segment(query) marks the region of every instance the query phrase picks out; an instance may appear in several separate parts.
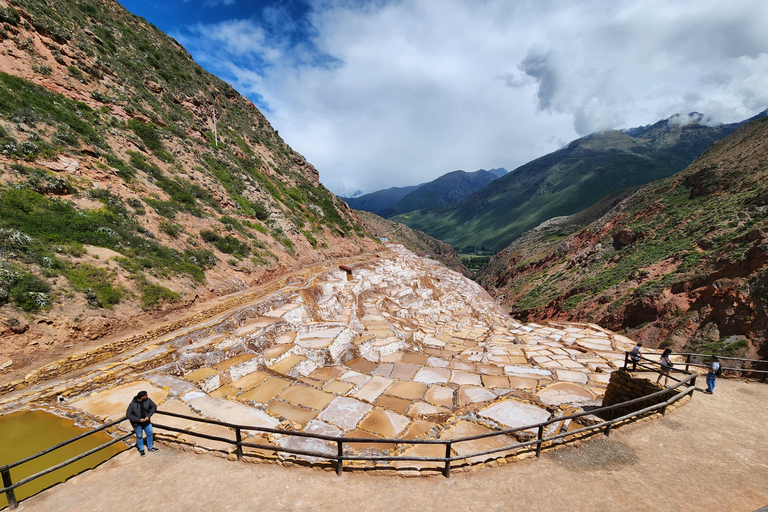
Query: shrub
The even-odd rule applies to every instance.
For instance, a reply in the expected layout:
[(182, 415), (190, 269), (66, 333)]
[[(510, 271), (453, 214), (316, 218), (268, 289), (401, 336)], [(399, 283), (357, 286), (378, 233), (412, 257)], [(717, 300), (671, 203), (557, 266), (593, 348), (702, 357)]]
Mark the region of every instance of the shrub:
[(148, 309), (162, 303), (172, 303), (181, 299), (181, 294), (180, 294), (162, 286), (153, 284), (144, 284), (142, 288), (141, 303), (142, 309)]
[(96, 267), (88, 264), (81, 264), (76, 267), (71, 269), (64, 274), (76, 290), (86, 293), (89, 300), (89, 305), (96, 307), (105, 307), (110, 308), (115, 304), (119, 303), (124, 293), (122, 289), (118, 287), (114, 287), (112, 283), (115, 273), (103, 268)]

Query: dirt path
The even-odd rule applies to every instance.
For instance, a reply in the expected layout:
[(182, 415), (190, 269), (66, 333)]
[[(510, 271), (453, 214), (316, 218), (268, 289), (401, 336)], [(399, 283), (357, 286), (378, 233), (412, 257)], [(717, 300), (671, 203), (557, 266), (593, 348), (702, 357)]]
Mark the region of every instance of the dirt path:
[(324, 470), (231, 462), (219, 458), (165, 449), (142, 458), (133, 450), (121, 454), (97, 468), (22, 502), (18, 509), (38, 512), (70, 510), (102, 511), (141, 510), (187, 511), (206, 510), (238, 511), (265, 510), (315, 511), (348, 510), (385, 511), (391, 510), (576, 511), (752, 511), (768, 505), (768, 385), (720, 379), (714, 396), (697, 393), (691, 402), (663, 418), (615, 429), (609, 438), (600, 437), (577, 448), (546, 452), (543, 458), (444, 477), (412, 478), (377, 476), (348, 472), (341, 476)]

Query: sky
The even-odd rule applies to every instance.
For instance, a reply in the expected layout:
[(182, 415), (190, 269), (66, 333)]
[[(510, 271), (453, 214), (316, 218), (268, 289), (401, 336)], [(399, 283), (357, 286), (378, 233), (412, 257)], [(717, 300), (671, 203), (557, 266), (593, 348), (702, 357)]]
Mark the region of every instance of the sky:
[(178, 40), (202, 67), (229, 83), (257, 105), (284, 140), (318, 169), (322, 183), (334, 193), (344, 195), (423, 183), (455, 170), (471, 171), (503, 167), (509, 170), (558, 149), (574, 139), (597, 131), (645, 126), (678, 113), (701, 112), (708, 123), (739, 122), (768, 108), (768, 3), (764, 0), (399, 0), (121, 0), (122, 5)]

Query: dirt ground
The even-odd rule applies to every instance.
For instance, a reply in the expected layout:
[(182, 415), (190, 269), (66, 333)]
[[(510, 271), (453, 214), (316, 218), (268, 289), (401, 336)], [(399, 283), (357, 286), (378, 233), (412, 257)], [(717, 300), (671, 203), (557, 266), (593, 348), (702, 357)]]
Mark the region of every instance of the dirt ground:
[(454, 472), (449, 480), (441, 476), (414, 478), (369, 475), (358, 472), (346, 472), (341, 476), (325, 470), (242, 463), (165, 448), (141, 459), (135, 450), (126, 451), (95, 469), (23, 501), (18, 509), (38, 512), (70, 510), (104, 511), (143, 510), (187, 511), (204, 510), (241, 511), (421, 510), (519, 511), (718, 511), (749, 512), (768, 506), (768, 407), (768, 385), (720, 378), (714, 396), (697, 393), (689, 403), (659, 419), (632, 424), (612, 431), (610, 438), (600, 436), (577, 447), (545, 452), (541, 459), (531, 459), (502, 467), (482, 468), (466, 473)]

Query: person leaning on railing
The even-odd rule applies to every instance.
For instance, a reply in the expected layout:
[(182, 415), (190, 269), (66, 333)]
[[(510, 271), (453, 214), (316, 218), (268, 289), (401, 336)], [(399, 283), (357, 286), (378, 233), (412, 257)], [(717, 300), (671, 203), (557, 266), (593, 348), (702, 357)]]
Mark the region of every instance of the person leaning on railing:
[(145, 455), (143, 440), (144, 432), (147, 436), (147, 447), (150, 452), (160, 451), (153, 446), (153, 430), (151, 422), (151, 417), (157, 410), (157, 406), (148, 396), (147, 391), (140, 391), (133, 399), (129, 405), (126, 412), (126, 416), (133, 428), (136, 436), (137, 442), (136, 446), (141, 456)]
[(630, 355), (631, 360), (633, 364), (632, 371), (636, 371), (636, 366), (640, 359), (641, 354), (642, 342), (638, 342), (632, 349)]

